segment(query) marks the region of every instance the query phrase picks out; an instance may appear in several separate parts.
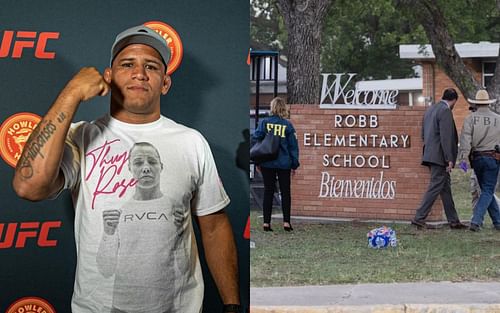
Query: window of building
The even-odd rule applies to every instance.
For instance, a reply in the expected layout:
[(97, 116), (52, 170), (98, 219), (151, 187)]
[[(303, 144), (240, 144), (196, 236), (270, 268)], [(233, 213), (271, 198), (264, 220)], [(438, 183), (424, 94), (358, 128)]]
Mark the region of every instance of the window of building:
[(491, 82), (492, 79), (494, 75), (496, 64), (497, 63), (493, 61), (489, 61), (487, 62), (483, 62), (482, 80), (483, 88), (487, 88)]
[(251, 51), (251, 63), (250, 80), (253, 81), (257, 80), (257, 77), (260, 76), (260, 81), (274, 81), (275, 79), (277, 68), (276, 63), (278, 60), (278, 53), (273, 51), (269, 52), (265, 51)]

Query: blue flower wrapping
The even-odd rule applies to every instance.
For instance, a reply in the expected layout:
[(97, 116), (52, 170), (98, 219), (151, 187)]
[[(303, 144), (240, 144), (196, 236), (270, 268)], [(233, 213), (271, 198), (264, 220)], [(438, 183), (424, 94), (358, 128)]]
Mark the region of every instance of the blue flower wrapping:
[(376, 249), (389, 247), (393, 247), (397, 246), (397, 242), (396, 233), (392, 228), (384, 226), (377, 228), (372, 230), (367, 233), (368, 241), (368, 246)]

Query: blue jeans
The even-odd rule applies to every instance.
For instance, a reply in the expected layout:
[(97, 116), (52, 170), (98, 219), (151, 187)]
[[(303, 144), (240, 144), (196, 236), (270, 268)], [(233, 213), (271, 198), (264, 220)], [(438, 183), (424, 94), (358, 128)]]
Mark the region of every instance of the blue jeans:
[(495, 160), (493, 157), (485, 156), (476, 156), (472, 162), (473, 168), (476, 174), (481, 191), (481, 193), (473, 212), (473, 217), (471, 222), (481, 226), (487, 209), (494, 225), (500, 225), (500, 209), (494, 197), (495, 188), (497, 181), (498, 174), (500, 166), (500, 161)]

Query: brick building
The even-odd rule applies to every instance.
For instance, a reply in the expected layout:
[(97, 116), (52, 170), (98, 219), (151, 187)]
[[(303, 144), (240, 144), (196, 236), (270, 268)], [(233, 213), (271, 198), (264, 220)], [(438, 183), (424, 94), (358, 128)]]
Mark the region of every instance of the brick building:
[[(452, 87), (458, 89), (452, 81), (437, 64), (430, 45), (400, 45), (400, 57), (403, 59), (411, 59), (422, 66), (423, 91), (423, 96), (429, 104), (434, 102), (440, 99), (445, 88)], [(476, 79), (485, 87), (489, 84), (494, 73), (496, 60), (499, 52), (499, 43), (483, 42), (477, 43), (465, 43), (455, 44), (456, 50), (465, 63), (472, 71)], [(459, 92), (460, 98), (454, 110), (454, 115), (457, 127), (460, 132), (464, 119), (469, 113), (468, 104), (464, 96)], [(500, 113), (499, 101), (492, 109)]]

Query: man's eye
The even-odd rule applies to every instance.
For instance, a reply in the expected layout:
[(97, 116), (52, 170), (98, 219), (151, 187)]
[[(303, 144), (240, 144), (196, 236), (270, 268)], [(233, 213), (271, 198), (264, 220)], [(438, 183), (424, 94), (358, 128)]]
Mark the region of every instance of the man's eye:
[(133, 66), (132, 63), (124, 63), (120, 66), (125, 67), (132, 67)]
[(136, 161), (132, 163), (136, 166), (140, 166), (144, 163), (141, 161)]
[(149, 70), (157, 70), (158, 68), (157, 66), (153, 65), (145, 65), (145, 68)]
[(156, 165), (158, 163), (156, 159), (154, 158), (148, 158), (148, 163), (152, 165)]

